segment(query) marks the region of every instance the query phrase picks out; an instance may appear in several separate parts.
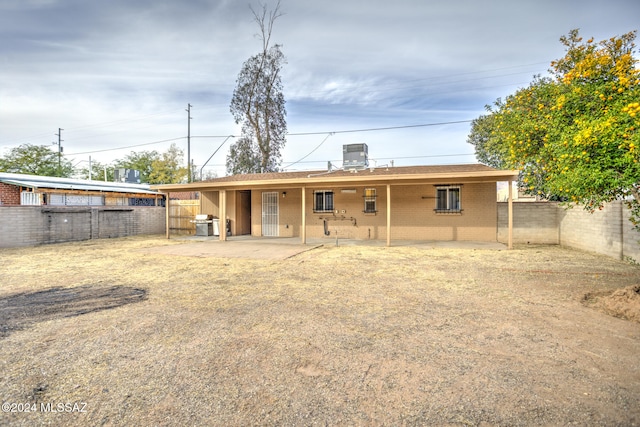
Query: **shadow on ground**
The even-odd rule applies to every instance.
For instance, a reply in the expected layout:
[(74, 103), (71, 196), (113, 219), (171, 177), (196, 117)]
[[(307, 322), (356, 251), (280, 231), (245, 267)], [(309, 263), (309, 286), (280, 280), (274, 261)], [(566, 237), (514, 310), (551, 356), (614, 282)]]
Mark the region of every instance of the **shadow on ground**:
[(68, 288), (56, 287), (41, 291), (15, 294), (0, 298), (0, 338), (7, 337), (13, 332), (25, 328), (34, 323), (60, 318), (77, 316), (88, 313), (115, 308), (120, 306), (145, 300), (147, 296), (147, 291), (143, 289), (121, 286), (105, 286), (86, 285), (78, 287)]

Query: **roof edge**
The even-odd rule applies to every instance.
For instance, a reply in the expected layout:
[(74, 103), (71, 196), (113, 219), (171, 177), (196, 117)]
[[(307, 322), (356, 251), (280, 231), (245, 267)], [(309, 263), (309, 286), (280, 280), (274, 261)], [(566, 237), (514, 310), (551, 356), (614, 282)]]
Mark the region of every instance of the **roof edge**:
[(219, 182), (211, 181), (182, 184), (151, 185), (150, 188), (164, 193), (175, 191), (199, 191), (209, 189), (230, 189), (246, 187), (256, 187), (292, 185), (301, 186), (320, 184), (351, 184), (360, 182), (365, 183), (388, 181), (392, 184), (400, 184), (413, 181), (456, 180), (477, 180), (484, 178), (494, 182), (516, 180), (521, 171), (515, 170), (493, 170), (458, 172), (446, 172), (386, 175), (369, 175), (364, 172), (347, 176), (333, 176), (326, 174), (319, 176), (310, 175), (292, 178), (273, 178), (262, 180), (223, 181)]

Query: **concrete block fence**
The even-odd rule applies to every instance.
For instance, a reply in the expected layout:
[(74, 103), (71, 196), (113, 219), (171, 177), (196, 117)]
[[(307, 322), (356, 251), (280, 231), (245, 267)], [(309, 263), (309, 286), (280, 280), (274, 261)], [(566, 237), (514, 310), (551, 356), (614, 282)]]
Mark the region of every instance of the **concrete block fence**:
[(80, 207), (26, 206), (0, 206), (0, 247), (13, 247), (86, 240), (102, 238), (112, 238), (143, 234), (165, 234), (165, 209), (161, 207)]
[[(513, 202), (513, 243), (548, 244), (555, 244), (587, 251), (598, 253), (619, 259), (629, 259), (640, 263), (640, 234), (629, 221), (630, 212), (622, 201), (606, 204), (603, 209), (591, 213), (578, 206), (568, 209), (555, 202)], [(498, 206), (498, 241), (503, 242), (507, 241), (508, 204), (500, 202)]]

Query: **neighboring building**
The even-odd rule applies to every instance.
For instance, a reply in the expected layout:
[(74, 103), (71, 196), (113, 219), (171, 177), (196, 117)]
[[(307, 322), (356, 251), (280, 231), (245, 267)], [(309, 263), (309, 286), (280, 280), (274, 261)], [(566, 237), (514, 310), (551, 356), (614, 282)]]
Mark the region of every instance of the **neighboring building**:
[(162, 234), (166, 232), (165, 227), (166, 210), (164, 206), (164, 195), (149, 188), (150, 185), (107, 182), (38, 176), (32, 175), (0, 173), (0, 247), (14, 247), (118, 237), (146, 234)]
[(59, 206), (162, 206), (164, 202), (164, 196), (155, 190), (151, 190), (149, 184), (136, 184), (51, 177), (21, 174), (5, 173), (0, 173), (0, 205)]
[[(167, 194), (169, 200), (173, 192), (200, 191), (200, 213), (230, 220), (230, 234), (275, 237), (300, 237), (304, 244), (307, 237), (335, 237), (357, 239), (386, 239), (388, 246), (392, 239), (423, 240), (454, 240), (497, 241), (497, 216), (496, 183), (516, 181), (518, 177), (518, 170), (499, 170), (480, 164), (366, 168), (366, 154), (363, 163), (348, 170), (333, 170), (309, 172), (289, 172), (237, 175), (186, 184), (151, 185), (151, 188)], [(220, 240), (226, 240), (226, 227), (220, 227)]]

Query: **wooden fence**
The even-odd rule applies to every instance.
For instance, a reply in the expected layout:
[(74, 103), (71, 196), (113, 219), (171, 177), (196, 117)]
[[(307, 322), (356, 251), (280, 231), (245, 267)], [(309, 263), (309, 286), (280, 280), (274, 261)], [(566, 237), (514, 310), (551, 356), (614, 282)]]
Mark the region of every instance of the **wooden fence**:
[(169, 232), (173, 234), (195, 234), (195, 224), (191, 222), (200, 211), (200, 200), (169, 200)]

